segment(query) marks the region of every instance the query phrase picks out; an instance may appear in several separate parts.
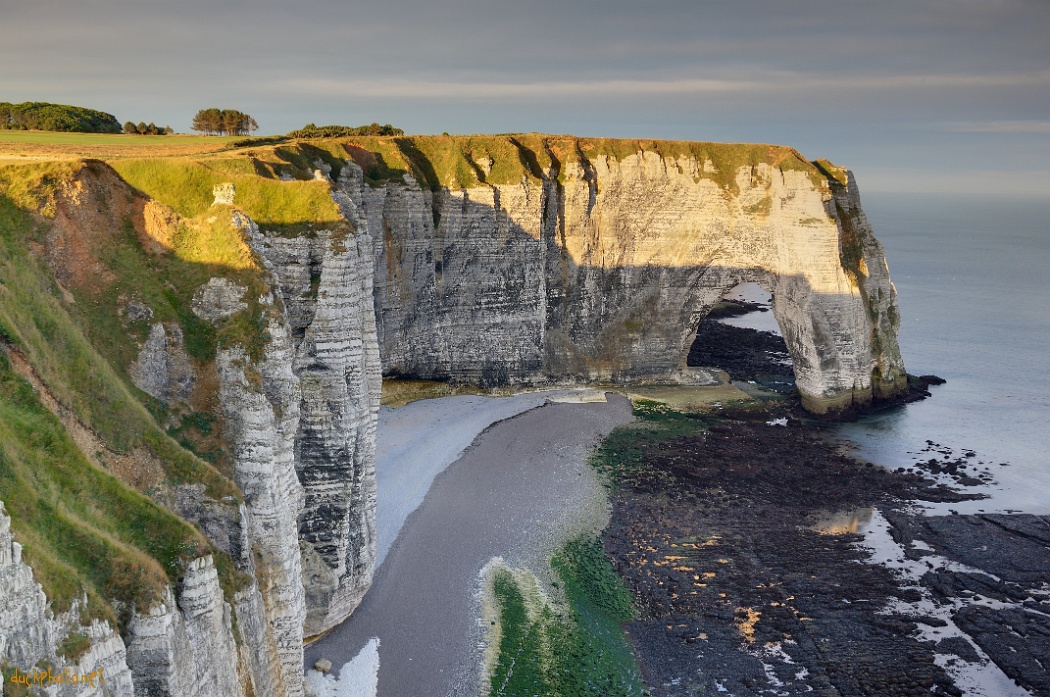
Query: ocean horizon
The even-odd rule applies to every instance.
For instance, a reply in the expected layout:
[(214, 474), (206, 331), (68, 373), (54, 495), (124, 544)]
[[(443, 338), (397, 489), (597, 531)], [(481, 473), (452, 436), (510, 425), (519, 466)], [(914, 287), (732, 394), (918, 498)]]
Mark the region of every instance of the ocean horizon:
[(865, 193), (861, 185), (862, 204), (877, 237), (884, 246), (901, 313), (900, 348), (910, 374), (934, 374), (947, 379), (946, 384), (930, 388), (933, 397), (837, 427), (838, 434), (854, 444), (856, 456), (890, 468), (907, 467), (931, 457), (927, 441), (952, 452), (953, 459), (971, 450), (973, 463), (984, 463), (997, 483), (983, 489), (991, 498), (965, 503), (931, 505), (931, 511), (1050, 513), (1050, 470), (1048, 464), (1046, 427), (1050, 416), (1050, 285), (1043, 281), (1050, 254), (1050, 202), (1044, 197), (957, 194)]

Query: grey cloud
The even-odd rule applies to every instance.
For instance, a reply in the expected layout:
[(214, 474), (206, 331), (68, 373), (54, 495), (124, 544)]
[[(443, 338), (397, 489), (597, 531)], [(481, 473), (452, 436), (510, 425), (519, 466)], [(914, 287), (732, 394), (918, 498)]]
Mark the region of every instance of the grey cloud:
[(202, 106), (221, 105), (250, 111), (266, 132), (283, 132), (306, 123), (388, 121), (423, 132), (537, 130), (576, 131), (582, 134), (776, 141), (813, 148), (854, 165), (906, 158), (919, 145), (931, 164), (952, 161), (961, 142), (1028, 163), (1022, 146), (1014, 153), (1002, 139), (1029, 139), (1026, 152), (1041, 152), (1046, 113), (1050, 113), (1050, 4), (1042, 0), (847, 0), (627, 1), (388, 0), (382, 3), (341, 0), (46, 0), (0, 0), (0, 100), (66, 101), (187, 129), (191, 115)]

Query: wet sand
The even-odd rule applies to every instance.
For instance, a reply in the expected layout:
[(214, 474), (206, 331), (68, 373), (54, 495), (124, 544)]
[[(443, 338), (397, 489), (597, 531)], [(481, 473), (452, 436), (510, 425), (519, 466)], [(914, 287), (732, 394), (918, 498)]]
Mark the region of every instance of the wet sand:
[[(605, 494), (586, 458), (594, 445), (612, 429), (633, 419), (628, 399), (610, 394), (606, 403), (548, 404), (501, 422), (486, 430), (460, 458), (435, 477), (420, 507), (409, 516), (376, 575), (371, 590), (351, 619), (305, 650), (308, 668), (321, 656), (332, 661), (334, 672), (357, 655), (374, 636), (379, 638), (378, 695), (390, 697), (476, 695), (478, 690), (483, 628), (478, 625), (480, 610), (476, 596), (481, 569), (494, 557), (502, 557), (509, 565), (529, 568), (541, 578), (547, 577), (546, 559), (555, 547), (578, 531), (600, 529), (608, 517)], [(415, 429), (425, 429), (427, 424), (415, 422)], [(407, 471), (398, 476), (412, 480)]]
[(585, 389), (528, 392), (505, 397), (462, 395), (420, 400), (394, 409), (384, 408), (380, 411), (376, 459), (377, 497), (377, 568), (381, 565), (408, 517), (422, 503), (436, 476), (459, 458), (480, 433), (494, 424), (550, 402), (568, 403), (605, 400), (603, 393)]

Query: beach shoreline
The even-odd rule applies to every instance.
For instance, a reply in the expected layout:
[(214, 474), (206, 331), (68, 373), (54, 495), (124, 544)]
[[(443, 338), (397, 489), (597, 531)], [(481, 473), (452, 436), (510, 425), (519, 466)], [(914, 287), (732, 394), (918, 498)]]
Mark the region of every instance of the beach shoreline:
[[(587, 457), (597, 443), (612, 429), (633, 419), (630, 401), (616, 394), (601, 402), (545, 403), (481, 428), (461, 456), (433, 478), (420, 506), (408, 514), (359, 609), (345, 622), (305, 649), (305, 668), (309, 671), (320, 658), (332, 661), (334, 677), (377, 636), (378, 640), (378, 695), (443, 694), (478, 694), (485, 629), (480, 626), (480, 572), (493, 558), (500, 557), (511, 567), (529, 569), (541, 582), (550, 578), (548, 559), (555, 549), (580, 533), (600, 530), (608, 516), (606, 493)], [(425, 407), (440, 414), (440, 402)]]

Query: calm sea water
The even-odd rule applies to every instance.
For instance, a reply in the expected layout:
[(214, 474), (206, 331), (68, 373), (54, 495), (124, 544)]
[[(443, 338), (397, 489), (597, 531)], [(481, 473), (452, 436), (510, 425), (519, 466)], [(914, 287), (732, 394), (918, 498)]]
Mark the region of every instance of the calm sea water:
[[(934, 512), (1020, 511), (1050, 514), (1050, 197), (1044, 200), (950, 196), (870, 194), (862, 196), (864, 209), (886, 251), (902, 314), (900, 344), (906, 367), (911, 374), (937, 374), (949, 382), (932, 388), (933, 398), (835, 427), (832, 434), (852, 445), (858, 457), (893, 469), (941, 455), (923, 451), (929, 441), (952, 451), (952, 460), (971, 449), (997, 481), (985, 490), (990, 500), (930, 507)], [(770, 311), (721, 321), (731, 324), (780, 333), (776, 320)], [(766, 303), (770, 296), (755, 284), (743, 284), (729, 295)]]
[(878, 239), (884, 244), (903, 319), (899, 341), (907, 370), (913, 374), (934, 373), (947, 379), (947, 384), (932, 388), (933, 398), (840, 427), (838, 432), (856, 445), (860, 456), (887, 467), (907, 466), (931, 454), (917, 454), (929, 440), (962, 454), (963, 449), (973, 449), (977, 459), (989, 464), (997, 483), (988, 489), (990, 500), (941, 507), (963, 512), (1016, 510), (1050, 514), (1050, 199), (992, 198), (862, 193), (862, 203)]

